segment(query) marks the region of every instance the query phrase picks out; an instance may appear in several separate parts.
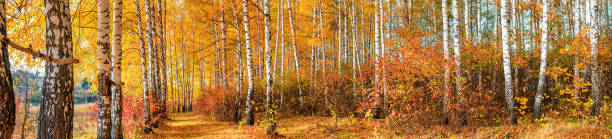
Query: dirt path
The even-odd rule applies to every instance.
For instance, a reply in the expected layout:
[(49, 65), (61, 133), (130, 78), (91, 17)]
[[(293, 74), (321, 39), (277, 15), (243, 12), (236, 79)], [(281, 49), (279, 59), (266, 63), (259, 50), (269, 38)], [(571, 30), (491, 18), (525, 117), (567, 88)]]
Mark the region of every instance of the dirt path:
[(229, 122), (220, 122), (213, 119), (208, 116), (200, 115), (193, 113), (179, 113), (175, 114), (169, 114), (169, 120), (165, 121), (163, 125), (159, 129), (155, 130), (155, 134), (150, 138), (161, 138), (165, 139), (172, 138), (230, 138), (266, 138), (265, 132), (261, 131), (256, 127), (250, 126), (240, 126), (236, 124)]

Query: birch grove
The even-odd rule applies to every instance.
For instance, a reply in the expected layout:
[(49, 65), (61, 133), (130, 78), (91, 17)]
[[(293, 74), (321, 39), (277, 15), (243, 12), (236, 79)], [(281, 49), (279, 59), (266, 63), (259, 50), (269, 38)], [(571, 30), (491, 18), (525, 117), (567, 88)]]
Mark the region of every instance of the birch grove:
[(190, 0), (0, 0), (0, 138), (263, 138), (405, 138), (418, 137), (441, 138), (455, 137), (472, 138), (606, 138), (608, 131), (612, 84), (612, 53), (609, 46), (610, 20), (609, 1), (593, 0), (530, 1), (520, 0), (445, 0), (429, 1), (407, 0)]

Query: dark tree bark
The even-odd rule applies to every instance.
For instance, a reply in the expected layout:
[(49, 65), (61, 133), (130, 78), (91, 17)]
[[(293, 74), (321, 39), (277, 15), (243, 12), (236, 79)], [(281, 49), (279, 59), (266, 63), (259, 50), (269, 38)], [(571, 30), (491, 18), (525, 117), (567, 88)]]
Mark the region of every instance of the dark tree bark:
[[(16, 110), (15, 105), (12, 74), (11, 76), (10, 67), (11, 65), (9, 59), (8, 47), (7, 43), (1, 43), (0, 50), (0, 138), (10, 138), (13, 132), (15, 124), (15, 112)], [(0, 34), (7, 36), (6, 25), (5, 4), (5, 0), (0, 0)]]
[[(73, 66), (65, 64), (61, 65), (50, 63), (46, 63), (45, 70), (45, 74), (42, 91), (42, 97), (38, 121), (38, 139), (57, 138), (63, 139), (72, 137), (74, 107), (73, 100), (73, 88), (74, 84), (73, 75)], [(45, 0), (44, 4), (45, 6), (46, 39), (45, 39), (47, 54), (52, 57), (61, 59), (73, 57), (72, 52), (72, 33), (70, 11), (69, 7), (70, 3), (69, 0)]]

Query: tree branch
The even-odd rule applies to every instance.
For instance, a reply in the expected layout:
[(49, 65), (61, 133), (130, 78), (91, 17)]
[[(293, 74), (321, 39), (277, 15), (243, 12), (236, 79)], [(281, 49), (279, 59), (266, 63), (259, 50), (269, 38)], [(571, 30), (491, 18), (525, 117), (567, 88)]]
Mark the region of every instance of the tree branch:
[(7, 38), (3, 35), (0, 35), (0, 41), (4, 42), (2, 43), (6, 43), (10, 46), (15, 49), (26, 53), (31, 55), (35, 58), (40, 58), (48, 62), (54, 63), (57, 64), (74, 64), (79, 63), (79, 60), (71, 58), (64, 59), (60, 59), (52, 58), (52, 57), (36, 51), (30, 48), (23, 47), (13, 42)]

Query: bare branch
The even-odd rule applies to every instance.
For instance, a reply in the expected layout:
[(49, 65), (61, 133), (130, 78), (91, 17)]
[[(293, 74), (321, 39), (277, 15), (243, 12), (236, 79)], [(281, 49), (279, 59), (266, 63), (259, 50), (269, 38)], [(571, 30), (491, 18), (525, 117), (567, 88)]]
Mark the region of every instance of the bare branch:
[(53, 58), (40, 52), (34, 51), (36, 50), (31, 49), (31, 45), (29, 48), (23, 47), (13, 42), (7, 38), (3, 35), (0, 35), (0, 41), (1, 41), (8, 44), (10, 46), (15, 49), (26, 53), (31, 55), (35, 58), (40, 58), (48, 62), (54, 63), (57, 64), (74, 64), (79, 63), (79, 60), (71, 58), (63, 59), (59, 59)]

